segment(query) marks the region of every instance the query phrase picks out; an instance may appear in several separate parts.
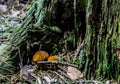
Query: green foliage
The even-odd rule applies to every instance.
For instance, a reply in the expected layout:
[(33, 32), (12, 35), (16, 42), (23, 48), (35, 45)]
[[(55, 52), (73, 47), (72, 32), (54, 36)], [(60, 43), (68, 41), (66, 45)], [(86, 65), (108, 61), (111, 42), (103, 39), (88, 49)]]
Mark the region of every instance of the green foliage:
[(84, 51), (85, 50), (81, 50), (79, 54), (79, 58), (76, 60), (75, 64), (81, 69), (82, 69), (85, 62)]
[(5, 32), (8, 33), (12, 33), (14, 31), (10, 29), (6, 29)]
[(118, 22), (118, 33), (120, 33), (120, 22)]

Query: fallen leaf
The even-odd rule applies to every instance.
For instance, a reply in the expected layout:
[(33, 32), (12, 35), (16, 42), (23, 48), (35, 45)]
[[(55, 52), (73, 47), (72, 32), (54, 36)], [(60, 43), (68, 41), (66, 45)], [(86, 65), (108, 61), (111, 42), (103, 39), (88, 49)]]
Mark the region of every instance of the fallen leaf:
[(69, 66), (68, 65), (67, 74), (71, 80), (81, 79), (83, 76), (83, 74), (81, 73), (82, 72), (77, 69), (73, 67)]

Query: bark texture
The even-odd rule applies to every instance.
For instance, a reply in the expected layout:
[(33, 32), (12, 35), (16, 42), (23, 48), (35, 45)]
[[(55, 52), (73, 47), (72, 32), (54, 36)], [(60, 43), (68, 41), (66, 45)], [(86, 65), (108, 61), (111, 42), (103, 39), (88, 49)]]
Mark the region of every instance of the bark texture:
[(120, 47), (120, 31), (118, 26), (120, 14), (120, 1), (118, 0), (87, 0), (86, 3), (86, 28), (85, 43), (87, 47), (85, 49), (86, 62), (85, 63), (85, 71), (86, 77), (90, 78), (93, 77), (97, 77), (108, 78), (120, 79), (120, 74), (117, 73), (120, 73), (120, 66), (118, 61), (115, 57), (113, 52), (115, 48), (116, 48)]

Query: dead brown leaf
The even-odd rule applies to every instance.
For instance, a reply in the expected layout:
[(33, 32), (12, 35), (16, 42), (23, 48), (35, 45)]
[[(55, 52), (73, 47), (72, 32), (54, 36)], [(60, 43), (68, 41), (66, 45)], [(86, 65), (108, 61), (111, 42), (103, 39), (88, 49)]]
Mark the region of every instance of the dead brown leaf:
[(69, 66), (68, 65), (67, 74), (71, 80), (81, 79), (83, 76), (83, 74), (81, 73), (82, 72), (77, 69), (73, 67)]

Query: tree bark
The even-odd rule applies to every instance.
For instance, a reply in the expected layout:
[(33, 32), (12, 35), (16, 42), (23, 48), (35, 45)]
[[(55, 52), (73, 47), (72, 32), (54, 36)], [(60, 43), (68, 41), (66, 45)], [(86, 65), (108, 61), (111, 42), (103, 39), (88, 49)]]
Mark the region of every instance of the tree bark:
[(120, 35), (118, 25), (120, 14), (120, 1), (118, 0), (87, 0), (86, 3), (86, 30), (85, 41), (85, 45), (87, 46), (85, 49), (85, 56), (86, 60), (85, 67), (85, 73), (86, 77), (90, 78), (93, 77), (99, 77), (108, 78), (120, 79), (120, 75), (117, 73), (120, 73), (120, 66), (117, 59), (115, 57), (113, 52), (115, 48), (120, 47)]

